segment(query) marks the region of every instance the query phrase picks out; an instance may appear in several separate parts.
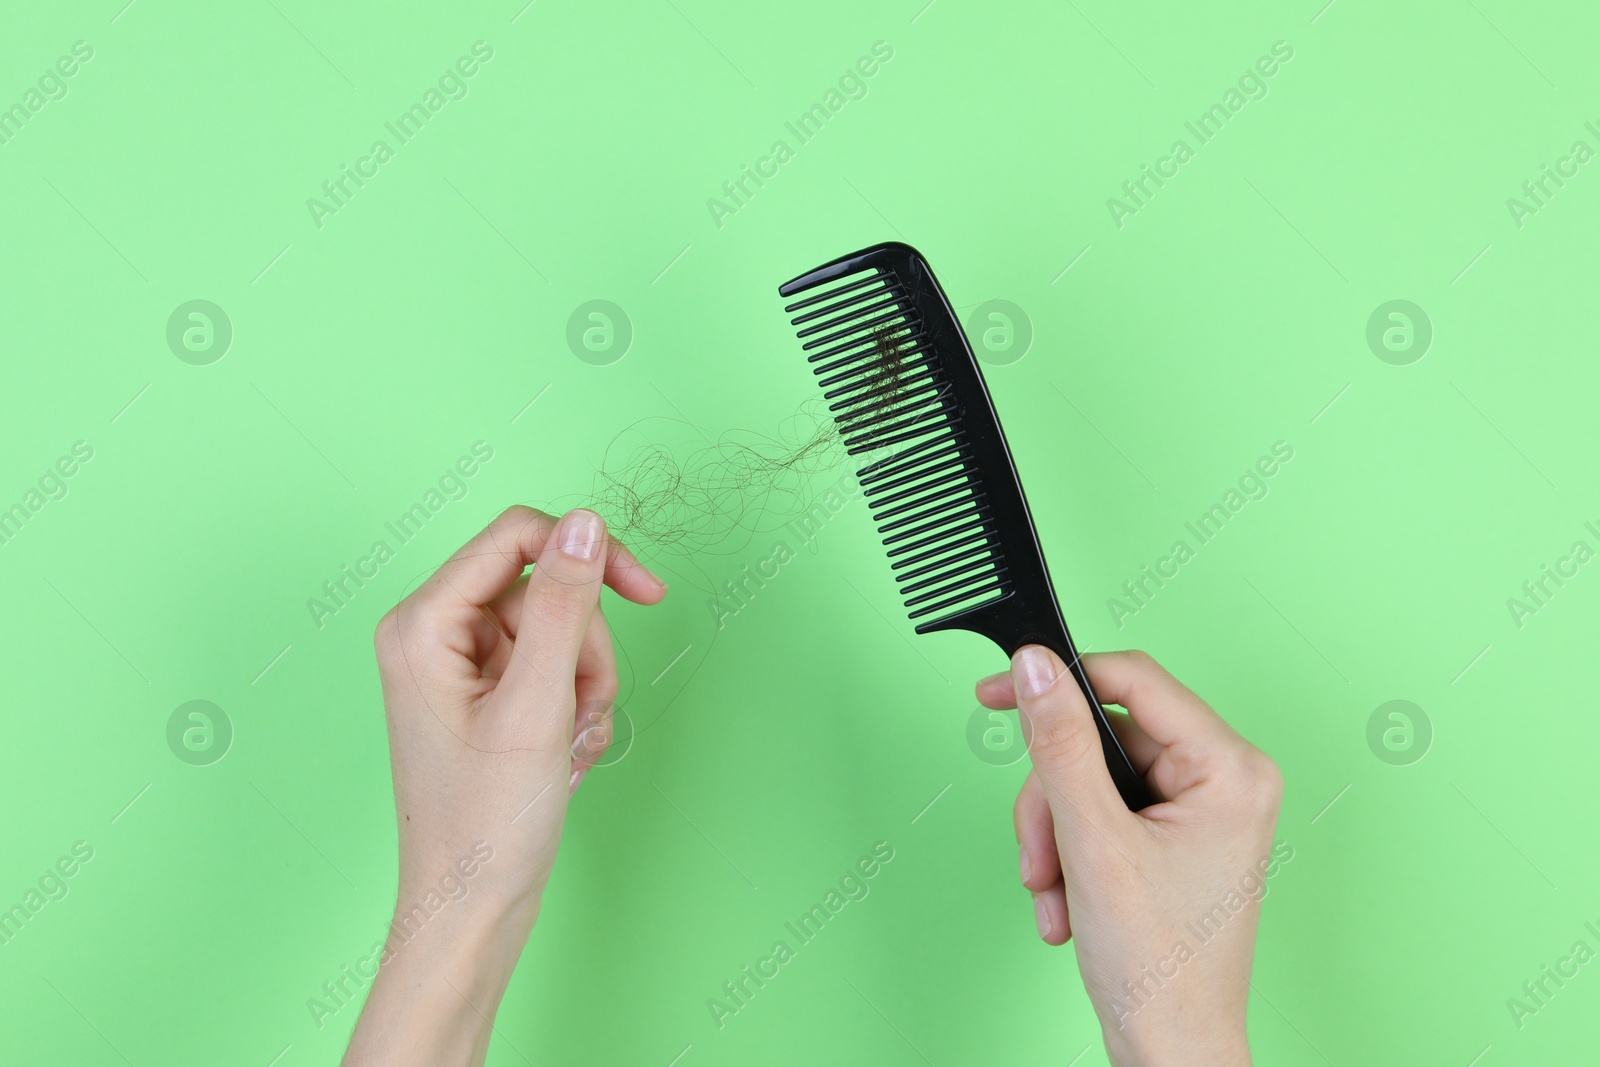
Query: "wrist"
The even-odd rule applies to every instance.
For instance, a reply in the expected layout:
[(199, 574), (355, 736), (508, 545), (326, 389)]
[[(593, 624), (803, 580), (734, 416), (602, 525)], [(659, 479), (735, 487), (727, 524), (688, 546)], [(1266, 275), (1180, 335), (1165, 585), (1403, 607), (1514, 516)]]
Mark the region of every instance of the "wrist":
[(1197, 1063), (1208, 1067), (1250, 1067), (1251, 1061), (1247, 1037), (1243, 1028), (1218, 1027), (1211, 1031), (1159, 1032), (1149, 1031), (1138, 1033), (1103, 1027), (1109, 1062), (1115, 1067), (1191, 1067)]
[(482, 898), (455, 902), (432, 913), (407, 906), (403, 895), (385, 941), (378, 971), (344, 1061), (347, 1065), (382, 1064), (386, 1067), (482, 1061), (474, 1058), (485, 1047), (498, 1007), (538, 914), (538, 899), (503, 906)]
[(507, 982), (539, 914), (538, 896), (506, 900), (487, 893), (470, 895), (457, 900), (441, 900), (434, 895), (401, 895), (388, 929), (379, 969), (414, 972), (440, 971), (452, 975), (492, 978), (503, 976)]

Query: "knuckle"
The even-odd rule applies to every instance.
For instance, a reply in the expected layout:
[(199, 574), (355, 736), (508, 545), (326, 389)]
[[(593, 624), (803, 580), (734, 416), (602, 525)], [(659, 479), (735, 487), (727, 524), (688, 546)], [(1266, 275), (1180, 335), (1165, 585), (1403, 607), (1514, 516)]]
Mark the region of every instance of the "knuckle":
[(1179, 780), (1197, 780), (1210, 778), (1214, 772), (1213, 762), (1208, 753), (1189, 742), (1181, 741), (1170, 746), (1163, 751), (1160, 758), (1168, 764)]
[(1240, 746), (1230, 745), (1213, 757), (1213, 762), (1231, 792), (1242, 795), (1252, 791), (1254, 770), (1250, 763), (1247, 750)]
[(1098, 745), (1092, 745), (1092, 732), (1075, 723), (1054, 719), (1049, 721), (1035, 723), (1030, 750), (1034, 762), (1056, 770), (1072, 773), (1084, 768), (1089, 758), (1098, 754)]
[(1283, 775), (1276, 763), (1262, 751), (1244, 743), (1230, 753), (1224, 762), (1225, 772), (1231, 793), (1240, 806), (1259, 815), (1273, 815), (1279, 810), (1283, 791)]
[(379, 621), (374, 630), (374, 645), (380, 667), (391, 668), (404, 660), (407, 646), (417, 647), (440, 637), (442, 615), (427, 599), (408, 599), (392, 607)]
[(525, 530), (546, 517), (543, 513), (526, 505), (514, 504), (503, 510), (488, 526), (492, 542), (503, 551), (509, 551), (511, 547), (517, 545)]
[(398, 605), (390, 609), (379, 619), (374, 632), (374, 649), (381, 666), (391, 662), (399, 643)]
[(542, 585), (535, 601), (536, 610), (544, 623), (558, 628), (575, 627), (583, 620), (585, 599), (582, 589), (560, 581), (551, 581)]
[(492, 525), (519, 527), (529, 522), (534, 521), (541, 517), (543, 513), (529, 506), (520, 504), (513, 504), (502, 511), (493, 521)]
[(1253, 796), (1264, 810), (1275, 812), (1279, 809), (1283, 795), (1284, 781), (1282, 772), (1274, 760), (1258, 749), (1253, 749), (1251, 759), (1253, 767)]

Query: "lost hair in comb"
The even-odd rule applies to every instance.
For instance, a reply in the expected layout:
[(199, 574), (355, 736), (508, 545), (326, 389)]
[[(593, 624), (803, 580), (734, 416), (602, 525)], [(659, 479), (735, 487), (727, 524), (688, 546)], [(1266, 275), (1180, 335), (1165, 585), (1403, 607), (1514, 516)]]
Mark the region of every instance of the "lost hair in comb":
[(1155, 802), (1117, 738), (1083, 668), (1060, 611), (1043, 554), (1005, 437), (969, 342), (924, 257), (909, 245), (890, 241), (835, 259), (780, 286), (781, 297), (801, 297), (786, 305), (849, 454), (878, 456), (859, 471), (860, 480), (917, 634), (961, 628), (990, 638), (1009, 656), (1028, 643), (1047, 646), (1065, 662), (1093, 711), (1110, 774), (1128, 808), (1138, 810)]

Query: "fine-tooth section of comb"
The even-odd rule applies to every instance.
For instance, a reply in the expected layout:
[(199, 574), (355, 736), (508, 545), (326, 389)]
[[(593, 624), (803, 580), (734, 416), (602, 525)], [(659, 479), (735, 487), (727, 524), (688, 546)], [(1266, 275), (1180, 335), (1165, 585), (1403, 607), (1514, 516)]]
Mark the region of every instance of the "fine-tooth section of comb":
[(848, 454), (887, 453), (862, 469), (862, 492), (876, 519), (912, 619), (937, 623), (963, 611), (1004, 597), (1008, 591), (1006, 568), (981, 481), (973, 476), (951, 385), (906, 287), (888, 270), (870, 270), (785, 307), (822, 384)]
[(867, 458), (858, 478), (890, 560), (891, 569), (917, 633), (961, 628), (989, 637), (1009, 655), (1027, 643), (1049, 646), (1063, 659), (1092, 707), (1111, 775), (1128, 806), (1136, 810), (1154, 801), (1117, 740), (1088, 680), (1062, 618), (1014, 463), (973, 353), (949, 303), (921, 254), (907, 245), (890, 242), (836, 259), (779, 287), (786, 309), (849, 454)]

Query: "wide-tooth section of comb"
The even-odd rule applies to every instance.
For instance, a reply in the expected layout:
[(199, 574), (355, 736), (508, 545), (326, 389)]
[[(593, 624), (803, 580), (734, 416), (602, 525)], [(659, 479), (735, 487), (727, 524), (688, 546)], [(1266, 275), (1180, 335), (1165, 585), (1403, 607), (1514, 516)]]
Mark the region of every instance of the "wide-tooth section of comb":
[(883, 538), (910, 617), (934, 622), (1005, 597), (1010, 588), (996, 524), (959, 422), (959, 411), (943, 368), (906, 289), (889, 269), (868, 269), (825, 282), (820, 290), (785, 306), (821, 385), (848, 453), (877, 456), (860, 473), (860, 483)]

